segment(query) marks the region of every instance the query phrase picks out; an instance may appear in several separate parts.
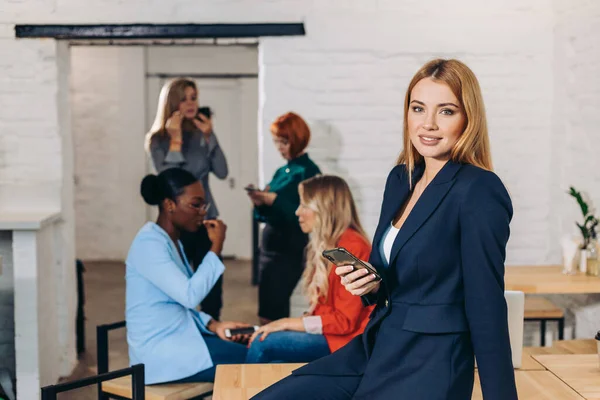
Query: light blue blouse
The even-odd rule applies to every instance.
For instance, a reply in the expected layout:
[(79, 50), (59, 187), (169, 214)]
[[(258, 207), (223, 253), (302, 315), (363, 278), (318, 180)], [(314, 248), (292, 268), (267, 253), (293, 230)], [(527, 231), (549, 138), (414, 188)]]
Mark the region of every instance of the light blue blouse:
[[(133, 241), (126, 260), (126, 318), (130, 365), (145, 363), (145, 384), (152, 384), (172, 381), (188, 377), (213, 366), (210, 354), (201, 334), (213, 334), (205, 328), (211, 318), (208, 314), (196, 311), (196, 307), (206, 296), (224, 271), (225, 267), (216, 254), (209, 252), (194, 274), (185, 256), (181, 258), (174, 243), (165, 231), (153, 222), (148, 222), (140, 230)], [(177, 244), (184, 255), (183, 247), (179, 241)]]

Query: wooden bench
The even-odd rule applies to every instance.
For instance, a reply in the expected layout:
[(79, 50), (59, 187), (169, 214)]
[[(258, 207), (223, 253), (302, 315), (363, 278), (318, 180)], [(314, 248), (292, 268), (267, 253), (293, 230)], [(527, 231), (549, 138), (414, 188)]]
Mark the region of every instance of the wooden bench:
[[(149, 385), (145, 387), (145, 396), (146, 400), (180, 400), (203, 399), (212, 394), (213, 387), (213, 383), (182, 383), (178, 384)], [(120, 378), (102, 383), (102, 392), (106, 394), (118, 396), (121, 398), (132, 399), (132, 388), (131, 379), (129, 376)]]
[(558, 339), (563, 341), (564, 335), (564, 311), (549, 300), (543, 297), (537, 297), (526, 296), (525, 300), (524, 321), (540, 321), (540, 342), (541, 346), (545, 346), (546, 322), (549, 321), (556, 321), (558, 324)]

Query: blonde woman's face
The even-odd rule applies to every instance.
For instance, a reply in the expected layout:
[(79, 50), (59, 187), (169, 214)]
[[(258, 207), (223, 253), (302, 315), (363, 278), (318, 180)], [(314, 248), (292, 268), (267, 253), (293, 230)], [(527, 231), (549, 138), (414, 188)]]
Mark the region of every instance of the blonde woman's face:
[(184, 99), (179, 103), (179, 107), (178, 109), (181, 115), (188, 119), (194, 119), (198, 111), (198, 102), (196, 90), (192, 87), (185, 87), (184, 95)]
[(312, 232), (314, 228), (316, 217), (316, 212), (308, 206), (308, 205), (301, 201), (300, 205), (296, 211), (296, 215), (298, 216), (299, 224), (302, 232), (307, 234)]
[(430, 78), (425, 78), (418, 82), (414, 87), (411, 93), (411, 99), (407, 116), (407, 122), (410, 139), (413, 145), (423, 157), (446, 161), (450, 158), (450, 153), (466, 126), (466, 116), (458, 100), (448, 85), (444, 83), (437, 82)]

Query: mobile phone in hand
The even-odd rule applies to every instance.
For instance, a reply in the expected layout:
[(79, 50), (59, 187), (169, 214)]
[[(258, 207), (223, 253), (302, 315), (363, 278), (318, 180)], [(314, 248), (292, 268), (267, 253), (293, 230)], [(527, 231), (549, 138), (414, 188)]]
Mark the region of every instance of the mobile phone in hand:
[(198, 110), (196, 118), (199, 119), (198, 114), (201, 114), (206, 118), (210, 119), (212, 115), (212, 110), (208, 107), (199, 107)]
[(232, 329), (225, 329), (225, 335), (227, 338), (231, 338), (232, 336), (239, 335), (246, 335), (253, 334), (260, 327), (256, 326), (251, 326), (253, 327), (236, 328)]
[(258, 191), (260, 190), (256, 187), (252, 185), (249, 185), (243, 188), (248, 192), (251, 192)]
[(375, 276), (376, 281), (381, 280), (381, 277), (377, 270), (376, 270), (368, 264), (359, 259), (350, 253), (349, 251), (342, 247), (337, 248), (323, 251), (322, 256), (337, 266), (343, 266), (352, 265), (355, 270), (363, 268), (365, 269)]

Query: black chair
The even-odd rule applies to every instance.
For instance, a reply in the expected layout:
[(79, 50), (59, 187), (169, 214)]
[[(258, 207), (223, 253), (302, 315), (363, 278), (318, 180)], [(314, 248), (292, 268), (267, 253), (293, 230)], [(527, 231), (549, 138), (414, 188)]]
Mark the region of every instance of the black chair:
[[(181, 383), (179, 384), (149, 385), (144, 388), (153, 399), (170, 398), (193, 400), (202, 400), (212, 395), (213, 383)], [(110, 331), (126, 327), (126, 321), (121, 321), (116, 323), (101, 325), (97, 326), (97, 368), (99, 374), (107, 373), (109, 369), (109, 340), (108, 336)], [(105, 383), (104, 385), (98, 383), (98, 400), (118, 399), (119, 400), (135, 400), (133, 391), (129, 391), (130, 386), (129, 382), (123, 379)]]
[(85, 314), (84, 309), (85, 299), (84, 284), (83, 273), (85, 272), (85, 268), (81, 260), (76, 260), (77, 288), (77, 304), (76, 327), (76, 340), (77, 354), (82, 355), (85, 351)]
[(105, 373), (82, 379), (44, 387), (41, 388), (41, 400), (57, 400), (58, 393), (69, 391), (91, 385), (96, 384), (100, 387), (102, 382), (108, 381), (127, 376), (131, 376), (131, 389), (132, 395), (131, 400), (145, 400), (144, 371), (144, 364), (138, 364), (131, 367)]

